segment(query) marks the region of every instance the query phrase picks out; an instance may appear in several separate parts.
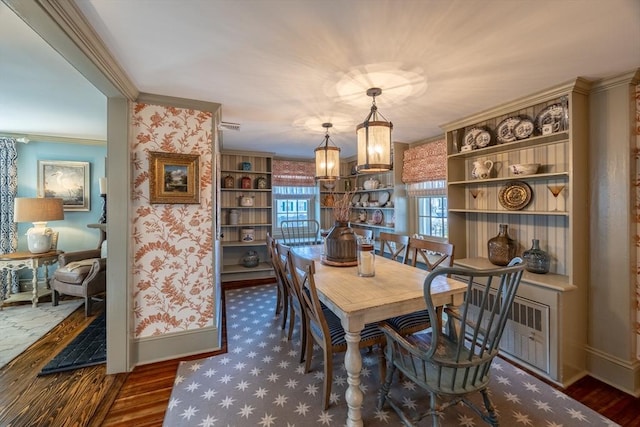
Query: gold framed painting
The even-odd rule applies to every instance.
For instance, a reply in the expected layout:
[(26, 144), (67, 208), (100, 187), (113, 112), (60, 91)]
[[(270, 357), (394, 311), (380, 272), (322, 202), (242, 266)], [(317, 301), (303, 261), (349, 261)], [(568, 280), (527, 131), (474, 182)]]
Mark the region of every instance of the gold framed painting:
[(37, 187), (37, 193), (38, 197), (51, 198), (63, 198), (63, 211), (90, 211), (90, 162), (68, 161), (38, 160)]
[(200, 185), (199, 168), (199, 155), (159, 152), (152, 152), (149, 155), (150, 189), (150, 203), (163, 204), (195, 204), (199, 203), (199, 189)]

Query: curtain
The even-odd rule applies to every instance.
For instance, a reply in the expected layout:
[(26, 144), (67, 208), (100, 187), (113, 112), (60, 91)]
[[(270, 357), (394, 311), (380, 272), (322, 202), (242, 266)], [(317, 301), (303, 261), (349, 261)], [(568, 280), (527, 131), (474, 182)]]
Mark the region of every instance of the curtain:
[(315, 187), (315, 163), (311, 161), (273, 160), (272, 175), (272, 186)]
[(407, 184), (407, 194), (414, 197), (425, 196), (446, 196), (446, 141), (441, 139), (434, 141), (417, 146), (409, 149), (404, 152), (403, 161), (403, 166), (402, 181)]
[[(12, 138), (0, 137), (0, 254), (3, 254), (15, 252), (17, 245), (17, 226), (14, 220), (14, 202), (17, 192), (17, 159), (16, 140)], [(18, 279), (16, 271), (0, 271), (0, 298), (6, 298), (6, 288), (9, 283), (13, 292), (19, 291), (18, 286)]]
[(447, 158), (446, 147), (446, 141), (442, 139), (408, 149), (404, 152), (403, 163), (402, 182), (407, 183), (446, 180), (446, 162)]

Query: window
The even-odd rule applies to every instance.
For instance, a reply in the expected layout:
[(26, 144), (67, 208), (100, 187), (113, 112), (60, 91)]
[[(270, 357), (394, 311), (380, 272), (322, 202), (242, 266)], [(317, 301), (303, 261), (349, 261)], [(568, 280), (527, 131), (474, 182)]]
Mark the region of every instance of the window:
[(282, 220), (304, 220), (309, 219), (309, 212), (308, 208), (310, 203), (310, 199), (305, 199), (301, 200), (297, 199), (278, 199), (276, 206), (276, 225), (279, 229)]
[(411, 183), (407, 185), (407, 194), (416, 201), (417, 211), (417, 232), (421, 235), (444, 238), (448, 237), (447, 209), (446, 184), (446, 180), (435, 180), (431, 181), (427, 181)]
[(302, 187), (280, 186), (273, 186), (274, 212), (274, 228), (279, 231), (281, 222), (285, 220), (300, 220), (315, 219), (315, 207), (314, 200), (316, 196), (316, 187)]
[(447, 215), (447, 201), (446, 197), (440, 196), (429, 196), (427, 197), (417, 197), (418, 215), (418, 233), (422, 235), (445, 238), (448, 238)]

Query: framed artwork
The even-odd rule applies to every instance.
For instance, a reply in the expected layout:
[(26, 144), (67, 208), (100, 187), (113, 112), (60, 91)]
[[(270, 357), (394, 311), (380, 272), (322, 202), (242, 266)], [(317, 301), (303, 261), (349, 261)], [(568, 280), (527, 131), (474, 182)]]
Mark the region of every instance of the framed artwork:
[(90, 211), (90, 162), (38, 160), (38, 167), (37, 190), (38, 197), (53, 198), (63, 198), (63, 207), (65, 211)]
[(199, 155), (169, 153), (161, 152), (149, 152), (150, 192), (150, 203), (177, 204), (195, 204), (199, 203), (199, 185), (200, 181), (199, 172)]

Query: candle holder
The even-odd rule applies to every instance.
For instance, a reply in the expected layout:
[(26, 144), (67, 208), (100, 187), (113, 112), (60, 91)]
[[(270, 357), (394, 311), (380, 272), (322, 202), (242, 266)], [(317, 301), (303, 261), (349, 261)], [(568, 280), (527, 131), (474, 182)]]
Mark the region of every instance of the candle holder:
[(102, 194), (99, 196), (103, 199), (102, 206), (102, 214), (98, 222), (102, 224), (106, 224), (107, 222), (107, 196), (106, 194)]

